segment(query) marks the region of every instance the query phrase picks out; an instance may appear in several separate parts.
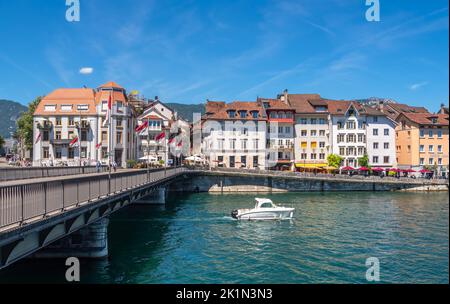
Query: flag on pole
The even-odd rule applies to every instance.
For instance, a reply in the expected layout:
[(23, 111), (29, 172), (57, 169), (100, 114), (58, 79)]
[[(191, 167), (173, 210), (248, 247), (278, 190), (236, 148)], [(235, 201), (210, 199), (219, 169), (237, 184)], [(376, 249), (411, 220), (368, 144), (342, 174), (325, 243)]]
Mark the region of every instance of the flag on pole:
[(100, 149), (102, 145), (102, 142), (98, 143), (96, 146), (96, 150)]
[(112, 93), (110, 93), (108, 100), (108, 106), (106, 118), (104, 122), (103, 123), (103, 127), (107, 126), (109, 123), (111, 113), (112, 105)]
[(78, 142), (78, 137), (76, 137), (73, 139), (72, 140), (69, 144), (70, 147), (74, 147)]
[(175, 142), (176, 136), (173, 136), (169, 138), (168, 143), (169, 144), (171, 144)]
[(155, 141), (159, 141), (165, 138), (165, 132), (163, 132), (161, 133), (155, 137)]
[(136, 126), (135, 131), (136, 132), (138, 133), (142, 131), (148, 127), (148, 121), (145, 121), (143, 124)]
[(183, 143), (182, 139), (177, 145), (177, 147), (182, 147)]
[(36, 139), (35, 144), (37, 144), (41, 139), (41, 134), (40, 131)]

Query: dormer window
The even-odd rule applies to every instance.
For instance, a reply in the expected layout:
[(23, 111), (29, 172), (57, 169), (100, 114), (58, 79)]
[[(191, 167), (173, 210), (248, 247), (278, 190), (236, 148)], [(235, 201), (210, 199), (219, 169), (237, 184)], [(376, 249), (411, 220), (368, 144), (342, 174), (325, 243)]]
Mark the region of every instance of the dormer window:
[(239, 114), (240, 114), (240, 118), (241, 118), (245, 119), (247, 116), (247, 111), (240, 111)]
[(431, 120), (433, 124), (435, 124), (439, 121), (438, 120), (436, 117), (432, 117)]
[(252, 111), (252, 117), (255, 119), (259, 118), (258, 117), (259, 112), (257, 111)]
[(229, 118), (235, 118), (236, 112), (233, 110), (229, 110), (231, 111), (228, 111)]

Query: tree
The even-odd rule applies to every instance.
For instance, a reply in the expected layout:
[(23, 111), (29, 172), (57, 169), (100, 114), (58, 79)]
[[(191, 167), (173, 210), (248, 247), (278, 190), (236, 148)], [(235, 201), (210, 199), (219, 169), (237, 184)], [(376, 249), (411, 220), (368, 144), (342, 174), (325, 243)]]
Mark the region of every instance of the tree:
[(340, 156), (336, 154), (329, 154), (327, 158), (328, 166), (330, 166), (338, 168), (340, 167), (342, 162), (343, 162), (343, 157)]
[(363, 157), (359, 158), (358, 157), (358, 162), (361, 167), (368, 167), (369, 165), (369, 158), (367, 154), (366, 153)]
[(0, 135), (0, 151), (2, 149), (4, 144), (5, 144), (5, 142), (4, 138)]
[(17, 122), (17, 136), (26, 148), (26, 149), (31, 150), (33, 147), (33, 115), (36, 109), (42, 98), (43, 97), (37, 97), (36, 99), (29, 103), (27, 111), (22, 113)]

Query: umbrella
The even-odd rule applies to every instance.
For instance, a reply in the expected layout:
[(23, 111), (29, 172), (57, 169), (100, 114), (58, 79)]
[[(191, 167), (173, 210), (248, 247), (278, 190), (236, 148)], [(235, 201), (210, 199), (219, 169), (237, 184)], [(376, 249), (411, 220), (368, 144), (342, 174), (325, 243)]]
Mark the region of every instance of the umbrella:
[(379, 167), (374, 167), (376, 168), (372, 168), (372, 171), (379, 172), (384, 171), (384, 169)]
[(386, 171), (391, 172), (400, 172), (400, 170), (396, 168), (389, 168), (387, 169), (386, 170)]
[(370, 169), (368, 168), (363, 166), (357, 169), (360, 171), (367, 171)]
[(402, 172), (407, 173), (412, 173), (417, 172), (415, 170), (411, 169), (405, 169), (407, 170), (402, 170)]
[(422, 173), (432, 173), (432, 171), (425, 169), (423, 169), (418, 172)]
[(190, 156), (186, 158), (185, 159), (185, 160), (190, 161), (199, 162), (203, 162), (203, 159), (197, 156)]
[(343, 171), (351, 171), (355, 170), (353, 167), (347, 166), (340, 169)]
[(152, 156), (142, 156), (144, 157), (140, 157), (139, 160), (157, 161), (155, 160), (157, 160), (157, 158)]

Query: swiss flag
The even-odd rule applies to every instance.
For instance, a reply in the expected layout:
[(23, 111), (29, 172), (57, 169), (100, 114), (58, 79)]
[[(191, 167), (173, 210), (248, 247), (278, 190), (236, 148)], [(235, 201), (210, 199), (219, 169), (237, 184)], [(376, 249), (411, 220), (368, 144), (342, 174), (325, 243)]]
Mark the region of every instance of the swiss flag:
[(70, 147), (72, 147), (76, 145), (78, 141), (78, 137), (75, 137), (69, 144)]
[(160, 140), (165, 138), (165, 132), (163, 132), (161, 133), (155, 137), (155, 141), (160, 141)]
[(148, 127), (148, 121), (146, 121), (142, 124), (137, 126), (136, 125), (135, 132), (139, 133), (140, 132)]
[(108, 101), (108, 110), (110, 111), (112, 108), (112, 93), (110, 93)]
[(101, 142), (97, 144), (96, 147), (97, 150), (101, 148), (102, 144), (102, 142)]
[(35, 144), (37, 144), (41, 139), (41, 134), (40, 131), (36, 139)]
[(182, 139), (177, 145), (177, 147), (182, 147), (183, 143)]

